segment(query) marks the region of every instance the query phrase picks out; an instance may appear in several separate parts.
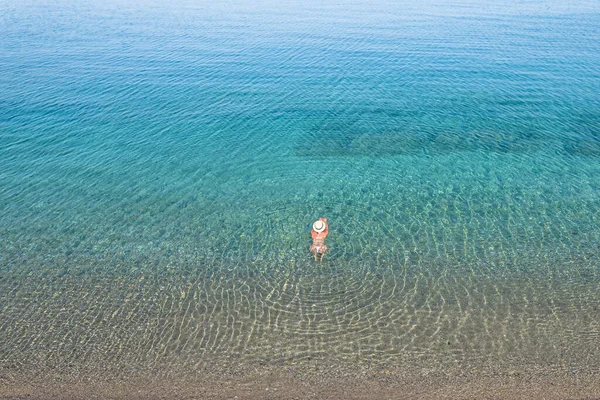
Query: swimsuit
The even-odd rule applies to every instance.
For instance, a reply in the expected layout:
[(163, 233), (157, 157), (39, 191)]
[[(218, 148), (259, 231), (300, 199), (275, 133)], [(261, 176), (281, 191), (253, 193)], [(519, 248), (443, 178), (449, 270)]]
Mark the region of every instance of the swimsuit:
[(317, 253), (324, 253), (328, 250), (324, 243), (324, 240), (315, 239), (312, 244), (310, 250), (312, 253), (313, 251)]

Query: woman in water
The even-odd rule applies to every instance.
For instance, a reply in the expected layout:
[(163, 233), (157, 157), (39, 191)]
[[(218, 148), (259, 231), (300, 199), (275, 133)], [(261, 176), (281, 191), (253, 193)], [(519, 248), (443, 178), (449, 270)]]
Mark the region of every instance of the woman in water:
[(319, 220), (313, 223), (311, 234), (313, 242), (310, 248), (310, 252), (314, 254), (315, 261), (322, 261), (325, 254), (328, 250), (328, 248), (325, 244), (325, 239), (328, 234), (328, 229), (327, 218), (319, 218)]

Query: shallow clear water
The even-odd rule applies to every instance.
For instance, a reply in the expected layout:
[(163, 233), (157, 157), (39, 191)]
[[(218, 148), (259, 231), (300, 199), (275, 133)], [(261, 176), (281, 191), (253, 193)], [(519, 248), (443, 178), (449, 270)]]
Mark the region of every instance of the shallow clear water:
[[(387, 1), (322, 4), (318, 2), (239, 2), (222, 6), (207, 2), (123, 2), (87, 4), (37, 1), (0, 3), (0, 363), (6, 368), (60, 367), (65, 369), (142, 370), (166, 364), (192, 369), (201, 364), (285, 363), (296, 365), (315, 359), (349, 369), (363, 363), (399, 364), (415, 359), (442, 364), (479, 362), (507, 366), (524, 359), (555, 367), (593, 367), (600, 355), (600, 228), (600, 7), (597, 2), (483, 2), (465, 1), (398, 5)], [(322, 264), (315, 264), (308, 250), (310, 224), (321, 215), (330, 218), (329, 252)]]

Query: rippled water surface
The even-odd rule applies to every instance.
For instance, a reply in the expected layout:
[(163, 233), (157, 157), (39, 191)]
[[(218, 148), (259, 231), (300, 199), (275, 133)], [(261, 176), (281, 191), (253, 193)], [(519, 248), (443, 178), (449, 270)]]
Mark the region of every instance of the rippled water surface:
[[(340, 370), (365, 364), (398, 365), (408, 362), (491, 364), (506, 368), (522, 359), (551, 367), (597, 368), (600, 351), (600, 6), (597, 1), (502, 2), (361, 2), (236, 2), (221, 6), (212, 2), (59, 2), (1, 0), (0, 6), (0, 368), (134, 371), (168, 365), (192, 369), (201, 365), (334, 363)], [(308, 253), (310, 224), (321, 215), (330, 218), (329, 252), (320, 265)]]

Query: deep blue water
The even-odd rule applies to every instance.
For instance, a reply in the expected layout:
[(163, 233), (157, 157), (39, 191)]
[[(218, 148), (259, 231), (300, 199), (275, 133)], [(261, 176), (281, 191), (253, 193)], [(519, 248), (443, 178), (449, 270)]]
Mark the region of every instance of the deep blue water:
[[(497, 2), (470, 1), (403, 3), (389, 2), (236, 2), (221, 6), (212, 2), (59, 2), (3, 0), (0, 4), (0, 299), (0, 363), (30, 367), (33, 352), (37, 365), (86, 368), (104, 362), (117, 369), (132, 365), (147, 368), (165, 362), (178, 366), (235, 355), (249, 363), (272, 359), (276, 353), (287, 363), (333, 358), (342, 367), (367, 359), (387, 364), (422, 357), (448, 363), (466, 359), (500, 363), (521, 357), (560, 366), (590, 366), (600, 353), (600, 264), (600, 6), (597, 1)], [(315, 264), (308, 250), (310, 224), (321, 215), (330, 218), (329, 252), (322, 264)]]

